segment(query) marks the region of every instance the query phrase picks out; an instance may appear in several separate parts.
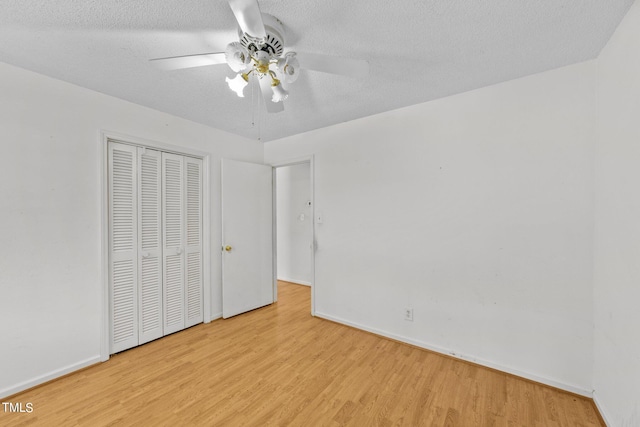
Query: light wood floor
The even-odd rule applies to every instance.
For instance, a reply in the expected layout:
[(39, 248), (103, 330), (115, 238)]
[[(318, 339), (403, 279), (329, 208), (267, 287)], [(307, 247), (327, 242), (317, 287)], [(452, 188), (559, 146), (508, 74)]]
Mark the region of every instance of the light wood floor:
[(32, 403), (34, 410), (29, 414), (4, 413), (0, 406), (0, 425), (90, 426), (117, 425), (265, 426), (274, 425), (313, 426), (577, 426), (602, 426), (590, 400), (485, 368), (386, 339), (361, 331), (310, 316), (310, 293), (308, 287), (280, 282), (279, 303), (233, 318), (200, 325), (114, 356), (110, 360), (9, 398), (2, 401)]

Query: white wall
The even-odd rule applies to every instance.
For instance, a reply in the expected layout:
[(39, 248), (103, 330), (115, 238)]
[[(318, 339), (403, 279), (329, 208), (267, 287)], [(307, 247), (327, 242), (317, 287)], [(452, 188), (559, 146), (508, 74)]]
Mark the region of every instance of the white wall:
[[(640, 287), (640, 191), (640, 124), (640, 4), (636, 2), (599, 59), (266, 144), (265, 161), (274, 163), (315, 153), (317, 210), (325, 219), (317, 226), (316, 307), (320, 315), (585, 394), (594, 387), (596, 402), (611, 425), (640, 424), (640, 342), (638, 338)], [(225, 157), (256, 162), (263, 160), (261, 144), (0, 63), (0, 133), (3, 142), (0, 160), (0, 343), (0, 397), (99, 359), (101, 331), (100, 128), (211, 153), (211, 248), (220, 244), (219, 159)], [(221, 312), (220, 257), (212, 250), (212, 312)], [(414, 322), (401, 320), (404, 307), (414, 308)]]
[(596, 207), (594, 312), (595, 316), (595, 351), (594, 378), (595, 400), (611, 426), (640, 426), (640, 4), (637, 0), (598, 59), (598, 140), (596, 152)]
[(310, 188), (310, 167), (309, 163), (305, 163), (276, 168), (277, 238), (277, 275), (278, 279), (311, 286), (311, 247), (313, 218), (311, 216), (312, 209), (308, 203), (311, 199)]
[(221, 313), (220, 257), (215, 248), (220, 246), (219, 185), (221, 156), (262, 163), (263, 157), (262, 144), (78, 87), (0, 63), (0, 134), (2, 141), (0, 160), (0, 308), (0, 396), (6, 396), (26, 387), (98, 360), (102, 328), (101, 281), (101, 222), (100, 129), (108, 130), (164, 143), (187, 147), (210, 153), (212, 266), (212, 313)]
[[(590, 396), (592, 357), (592, 330), (593, 171), (595, 62), (588, 62), (268, 143), (265, 147), (265, 162), (274, 163), (314, 153), (316, 214), (323, 214), (324, 222), (316, 227), (316, 313), (321, 316), (472, 360)], [(414, 308), (414, 322), (403, 321), (404, 307)]]

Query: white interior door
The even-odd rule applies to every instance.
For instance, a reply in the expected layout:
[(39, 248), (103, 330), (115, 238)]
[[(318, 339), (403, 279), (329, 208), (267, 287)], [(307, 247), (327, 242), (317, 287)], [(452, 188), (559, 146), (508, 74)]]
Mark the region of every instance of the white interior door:
[(272, 198), (272, 168), (268, 166), (222, 159), (222, 224), (223, 260), (222, 265), (223, 281), (223, 317), (227, 318), (273, 303), (273, 253)]

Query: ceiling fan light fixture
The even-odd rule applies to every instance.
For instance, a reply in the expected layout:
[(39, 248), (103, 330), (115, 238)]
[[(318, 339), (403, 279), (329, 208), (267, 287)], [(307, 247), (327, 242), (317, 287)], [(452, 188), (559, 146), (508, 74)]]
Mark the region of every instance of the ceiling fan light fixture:
[(254, 66), (255, 70), (260, 74), (265, 74), (269, 73), (269, 69), (270, 65), (271, 57), (267, 52), (261, 51), (256, 51), (253, 59), (255, 63)]
[(238, 42), (232, 42), (227, 45), (225, 52), (225, 57), (226, 61), (231, 69), (236, 72), (242, 71), (248, 68), (250, 64), (251, 60), (250, 54), (247, 49)]
[(248, 84), (248, 79), (249, 77), (247, 73), (238, 73), (236, 77), (232, 79), (228, 77), (225, 79), (230, 89), (236, 93), (240, 97), (244, 97), (244, 89)]

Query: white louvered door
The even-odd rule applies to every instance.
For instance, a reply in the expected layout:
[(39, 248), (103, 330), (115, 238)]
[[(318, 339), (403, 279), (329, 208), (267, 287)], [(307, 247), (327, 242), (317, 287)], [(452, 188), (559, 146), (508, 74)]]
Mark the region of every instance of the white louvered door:
[(162, 306), (163, 294), (161, 236), (162, 225), (161, 220), (161, 155), (159, 151), (138, 147), (138, 227), (139, 244), (138, 257), (138, 270), (139, 284), (138, 288), (139, 308), (139, 345), (163, 336), (163, 315)]
[(137, 176), (136, 148), (124, 144), (110, 143), (108, 148), (109, 182), (110, 201), (109, 212), (111, 227), (110, 246), (110, 288), (111, 342), (111, 352), (114, 353), (138, 345), (138, 314), (137, 221)]
[(185, 301), (184, 246), (183, 238), (184, 230), (184, 209), (183, 156), (167, 153), (162, 153), (163, 221), (163, 232), (164, 308), (164, 335), (169, 334), (185, 328), (185, 314), (184, 305)]
[(110, 141), (108, 145), (109, 224), (109, 280), (111, 343), (110, 353), (116, 353), (196, 324), (203, 321), (203, 235), (202, 224), (203, 164), (201, 159)]
[(203, 322), (203, 316), (202, 244), (202, 159), (184, 157), (185, 173), (185, 223), (186, 227), (185, 234), (185, 271), (186, 275), (185, 280), (186, 284), (185, 291), (186, 309), (185, 328)]

